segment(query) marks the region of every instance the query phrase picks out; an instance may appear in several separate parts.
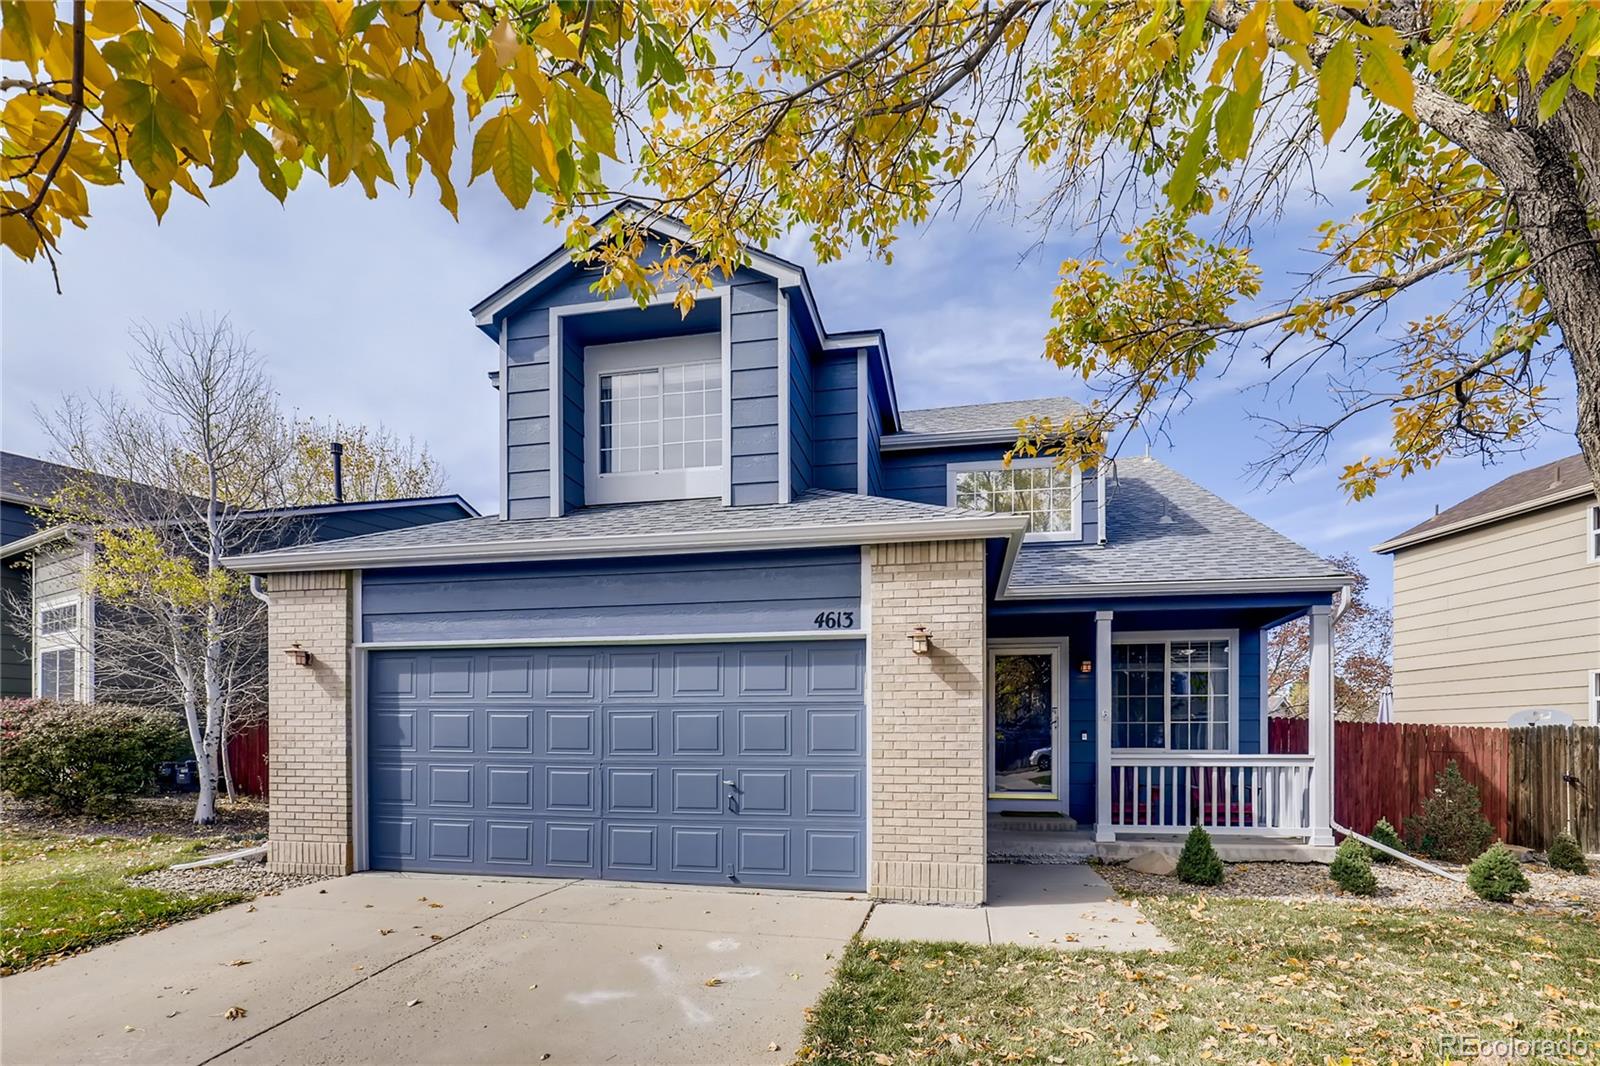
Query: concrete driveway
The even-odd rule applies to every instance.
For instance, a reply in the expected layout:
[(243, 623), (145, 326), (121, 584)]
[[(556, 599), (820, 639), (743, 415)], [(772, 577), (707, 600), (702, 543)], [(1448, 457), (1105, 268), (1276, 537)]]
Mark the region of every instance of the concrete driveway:
[(804, 1011), (827, 985), (837, 956), (868, 914), (868, 901), (835, 895), (431, 875), (363, 874), (296, 888), (0, 981), (0, 1057), (7, 1065), (98, 1062), (178, 1064), (225, 1063), (788, 1063), (799, 1041)]

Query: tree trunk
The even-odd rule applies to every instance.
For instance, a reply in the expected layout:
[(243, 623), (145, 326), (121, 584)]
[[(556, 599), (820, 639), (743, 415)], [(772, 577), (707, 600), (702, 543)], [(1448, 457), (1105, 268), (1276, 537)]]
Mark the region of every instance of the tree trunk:
[(237, 794), (229, 756), (229, 743), (231, 732), (231, 717), (229, 704), (225, 700), (222, 717), (221, 740), (219, 759), (229, 804), (237, 803)]
[(1575, 431), (1593, 481), (1600, 485), (1600, 260), (1570, 156), (1555, 128), (1539, 127), (1530, 132), (1536, 171), (1525, 181), (1507, 182), (1517, 214), (1517, 227), (1534, 258), (1533, 270), (1558, 323), (1573, 366), (1577, 390)]

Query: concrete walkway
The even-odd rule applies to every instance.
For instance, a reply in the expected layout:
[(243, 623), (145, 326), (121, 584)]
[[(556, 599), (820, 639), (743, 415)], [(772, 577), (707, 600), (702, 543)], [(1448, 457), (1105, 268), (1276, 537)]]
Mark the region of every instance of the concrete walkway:
[(9, 1066), (39, 1063), (542, 1063), (788, 1063), (798, 1045), (805, 1012), (831, 980), (834, 963), (869, 911), (868, 901), (841, 895), (433, 875), (363, 874), (304, 886), (105, 947), (0, 982), (0, 1060)]
[(866, 938), (961, 942), (981, 944), (1010, 944), (1066, 950), (1169, 951), (1173, 946), (1133, 903), (1121, 900), (1103, 878), (1088, 865), (989, 865), (989, 903), (979, 909), (893, 904), (876, 905), (863, 932)]

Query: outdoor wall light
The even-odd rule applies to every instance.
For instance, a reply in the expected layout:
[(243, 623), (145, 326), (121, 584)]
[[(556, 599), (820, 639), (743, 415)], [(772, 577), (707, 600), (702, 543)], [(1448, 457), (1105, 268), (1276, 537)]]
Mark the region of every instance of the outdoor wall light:
[(305, 666), (309, 663), (311, 656), (310, 652), (306, 650), (298, 643), (294, 643), (290, 648), (285, 649), (285, 653), (293, 665), (298, 666)]
[(915, 654), (925, 654), (929, 651), (931, 639), (931, 631), (926, 625), (916, 625), (907, 634), (912, 643), (912, 649)]
[(1082, 660), (1080, 663), (1079, 670), (1081, 674), (1087, 675), (1092, 673), (1093, 669), (1093, 665), (1091, 660)]

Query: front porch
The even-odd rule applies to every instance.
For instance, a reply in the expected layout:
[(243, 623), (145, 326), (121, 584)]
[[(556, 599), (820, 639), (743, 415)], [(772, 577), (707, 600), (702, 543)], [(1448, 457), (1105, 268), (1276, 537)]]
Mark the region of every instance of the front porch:
[[(1117, 860), (1150, 850), (1176, 849), (1194, 826), (1204, 827), (1227, 861), (1326, 861), (1331, 857), (1333, 676), (1331, 595), (1300, 593), (1115, 604), (997, 603), (991, 607), (988, 669), (990, 859), (1033, 861)], [(1308, 751), (1270, 753), (1267, 742), (1267, 650), (1271, 630), (1293, 622), (1305, 626), (1310, 651)]]

